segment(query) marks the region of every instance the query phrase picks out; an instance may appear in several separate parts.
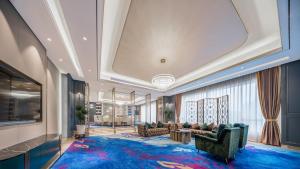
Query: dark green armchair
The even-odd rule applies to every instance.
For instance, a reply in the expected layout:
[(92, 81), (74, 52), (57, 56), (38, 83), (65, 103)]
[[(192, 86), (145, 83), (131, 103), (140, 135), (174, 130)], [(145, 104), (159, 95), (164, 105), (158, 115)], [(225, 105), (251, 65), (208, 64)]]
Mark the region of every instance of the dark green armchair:
[(235, 122), (234, 127), (239, 127), (240, 129), (240, 133), (239, 144), (239, 148), (241, 149), (245, 148), (246, 143), (247, 145), (247, 141), (248, 133), (249, 125), (248, 125), (241, 123), (236, 123)]
[(220, 157), (226, 161), (227, 164), (229, 159), (234, 159), (235, 155), (238, 150), (240, 132), (240, 128), (236, 127), (232, 128), (226, 128), (226, 125), (225, 125), (220, 124), (218, 132), (217, 134), (217, 138), (213, 138), (206, 136), (199, 135), (195, 135), (195, 144), (198, 151), (200, 150), (205, 151), (214, 155)]

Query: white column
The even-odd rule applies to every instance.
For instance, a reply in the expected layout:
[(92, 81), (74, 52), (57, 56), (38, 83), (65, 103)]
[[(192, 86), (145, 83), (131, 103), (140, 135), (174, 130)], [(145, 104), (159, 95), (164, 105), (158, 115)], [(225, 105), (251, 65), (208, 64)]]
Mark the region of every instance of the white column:
[(145, 116), (146, 120), (145, 119), (146, 122), (151, 123), (151, 94), (148, 94), (145, 96), (146, 100), (145, 106), (146, 106)]
[(112, 93), (112, 125), (114, 133), (115, 134), (116, 133), (115, 124), (115, 103), (116, 105), (115, 101), (116, 103), (115, 98), (115, 88), (113, 88)]

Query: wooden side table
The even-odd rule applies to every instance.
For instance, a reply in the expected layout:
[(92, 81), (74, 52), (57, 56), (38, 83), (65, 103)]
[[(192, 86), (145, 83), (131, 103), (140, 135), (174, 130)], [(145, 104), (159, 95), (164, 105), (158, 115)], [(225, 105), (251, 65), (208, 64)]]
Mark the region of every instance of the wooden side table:
[(178, 130), (174, 131), (175, 130), (171, 131), (170, 132), (170, 136), (172, 140), (184, 143), (184, 144), (188, 144), (191, 140), (191, 131), (189, 130)]
[(175, 137), (176, 135), (175, 140), (176, 141), (181, 142), (181, 133), (178, 129), (175, 133)]
[(175, 140), (175, 130), (171, 130), (170, 133), (170, 138), (173, 140)]
[(188, 144), (191, 140), (191, 131), (189, 130), (181, 130), (180, 132), (181, 138), (181, 142), (185, 144)]

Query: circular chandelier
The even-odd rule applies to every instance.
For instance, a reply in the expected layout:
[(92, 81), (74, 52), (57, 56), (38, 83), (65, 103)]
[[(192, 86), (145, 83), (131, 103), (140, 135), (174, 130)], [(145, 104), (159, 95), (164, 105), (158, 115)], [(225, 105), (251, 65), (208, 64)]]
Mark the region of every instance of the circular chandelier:
[(175, 77), (173, 75), (169, 74), (157, 74), (159, 75), (155, 75), (152, 79), (152, 84), (156, 87), (160, 89), (165, 89), (169, 87), (170, 86), (175, 83)]

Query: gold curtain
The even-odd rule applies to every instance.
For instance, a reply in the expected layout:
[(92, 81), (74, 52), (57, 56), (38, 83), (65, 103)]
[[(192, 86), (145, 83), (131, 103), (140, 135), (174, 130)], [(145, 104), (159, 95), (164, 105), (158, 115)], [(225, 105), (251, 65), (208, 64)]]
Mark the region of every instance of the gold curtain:
[(266, 121), (265, 122), (262, 131), (260, 142), (266, 144), (270, 145), (279, 146), (281, 145), (280, 136), (280, 130), (278, 125), (277, 120), (280, 110), (280, 69), (279, 67), (275, 67), (273, 68), (261, 71), (257, 73), (258, 89), (259, 99), (262, 112), (263, 115)]
[(182, 94), (177, 94), (175, 97), (175, 107), (176, 119), (176, 123), (180, 123), (180, 119), (181, 105)]

